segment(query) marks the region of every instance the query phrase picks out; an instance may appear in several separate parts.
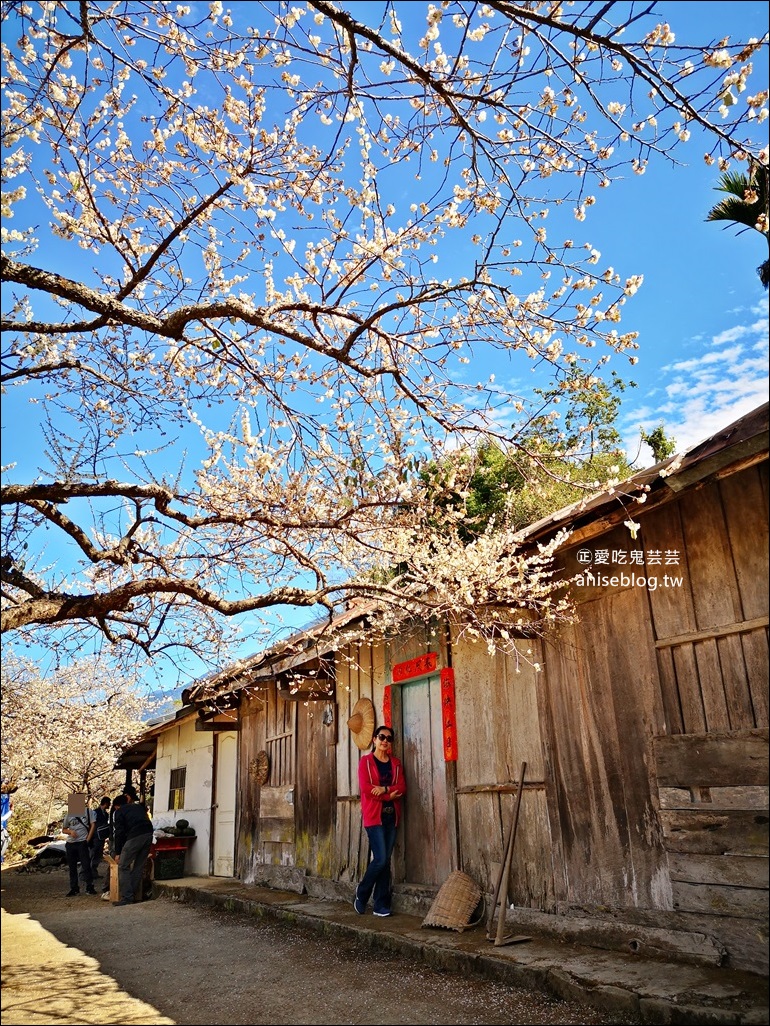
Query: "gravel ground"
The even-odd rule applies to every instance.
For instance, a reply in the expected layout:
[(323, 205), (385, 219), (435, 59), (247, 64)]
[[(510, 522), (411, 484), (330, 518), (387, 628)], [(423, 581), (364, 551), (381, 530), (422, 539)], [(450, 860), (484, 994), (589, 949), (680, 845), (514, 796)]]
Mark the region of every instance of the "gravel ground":
[(83, 894), (75, 898), (64, 898), (68, 885), (66, 870), (24, 875), (4, 866), (2, 874), (3, 934), (3, 1026), (67, 1026), (170, 1023), (179, 1026), (259, 1026), (263, 1024), (423, 1024), (433, 1026), (519, 1024), (632, 1024), (636, 1022), (522, 988), (446, 973), (350, 943), (330, 945), (302, 928), (255, 919), (244, 914), (211, 907), (193, 907), (162, 898), (122, 908)]

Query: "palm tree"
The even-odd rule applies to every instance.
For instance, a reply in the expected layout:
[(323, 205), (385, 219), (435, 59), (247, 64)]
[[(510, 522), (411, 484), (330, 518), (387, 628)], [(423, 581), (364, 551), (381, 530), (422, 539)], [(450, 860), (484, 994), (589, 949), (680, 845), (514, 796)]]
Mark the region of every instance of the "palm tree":
[[(741, 232), (747, 228), (755, 229), (764, 235), (769, 244), (768, 231), (768, 182), (770, 175), (768, 166), (754, 162), (751, 166), (748, 174), (741, 172), (727, 172), (723, 174), (716, 189), (728, 195), (709, 211), (706, 221), (728, 221), (741, 226)], [(766, 259), (757, 269), (758, 277), (766, 290), (770, 284), (770, 259)]]

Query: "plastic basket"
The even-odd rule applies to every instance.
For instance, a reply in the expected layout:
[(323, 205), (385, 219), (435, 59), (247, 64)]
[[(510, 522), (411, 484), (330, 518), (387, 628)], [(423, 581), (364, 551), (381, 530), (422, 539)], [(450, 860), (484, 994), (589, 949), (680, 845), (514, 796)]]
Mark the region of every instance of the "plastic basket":
[(154, 879), (159, 880), (177, 879), (185, 876), (185, 849), (161, 849), (156, 852), (154, 858)]

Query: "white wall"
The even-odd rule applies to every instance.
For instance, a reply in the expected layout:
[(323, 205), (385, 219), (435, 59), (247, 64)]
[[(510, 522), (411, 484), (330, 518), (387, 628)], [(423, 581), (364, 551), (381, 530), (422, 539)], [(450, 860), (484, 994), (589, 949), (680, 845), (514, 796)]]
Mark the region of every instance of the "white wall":
[[(195, 716), (169, 727), (158, 736), (153, 813), (154, 826), (174, 825), (179, 818), (187, 819), (196, 832), (196, 839), (187, 852), (186, 861), (186, 874), (208, 876), (209, 871), (213, 763), (213, 733), (195, 731)], [(186, 780), (184, 808), (174, 812), (169, 810), (169, 787), (171, 770), (186, 767)]]

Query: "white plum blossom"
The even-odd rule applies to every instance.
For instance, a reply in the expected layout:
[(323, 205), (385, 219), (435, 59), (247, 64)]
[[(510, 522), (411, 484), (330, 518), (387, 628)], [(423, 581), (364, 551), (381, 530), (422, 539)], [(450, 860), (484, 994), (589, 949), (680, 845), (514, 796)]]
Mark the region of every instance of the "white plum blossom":
[[(526, 607), (531, 630), (545, 633), (574, 615), (549, 575), (551, 552), (525, 553), (503, 525), (468, 542), (462, 511), (425, 482), (453, 456), (489, 443), (537, 448), (525, 426), (538, 415), (539, 389), (557, 391), (552, 406), (586, 426), (585, 405), (608, 358), (636, 361), (637, 333), (622, 326), (643, 280), (634, 264), (601, 270), (602, 255), (584, 231), (611, 183), (678, 156), (677, 147), (695, 142), (719, 171), (764, 159), (767, 83), (754, 84), (753, 57), (765, 43), (716, 32), (710, 47), (688, 41), (650, 10), (608, 5), (596, 23), (569, 6), (395, 1), (382, 5), (267, 5), (268, 18), (251, 17), (249, 5), (213, 1), (199, 10), (170, 4), (74, 5), (44, 3), (36, 15), (22, 3), (3, 7), (3, 310), (8, 402), (26, 401), (25, 430), (9, 436), (3, 629), (62, 658), (98, 641), (118, 652), (178, 652), (220, 663), (244, 624), (252, 637), (272, 632), (277, 610), (294, 609), (329, 620), (352, 599), (370, 602), (384, 631), (410, 617), (451, 617), (486, 642)], [(17, 451), (34, 438), (40, 465), (33, 478)], [(558, 218), (573, 211), (576, 236), (563, 242)], [(495, 375), (468, 373), (478, 360)]]

